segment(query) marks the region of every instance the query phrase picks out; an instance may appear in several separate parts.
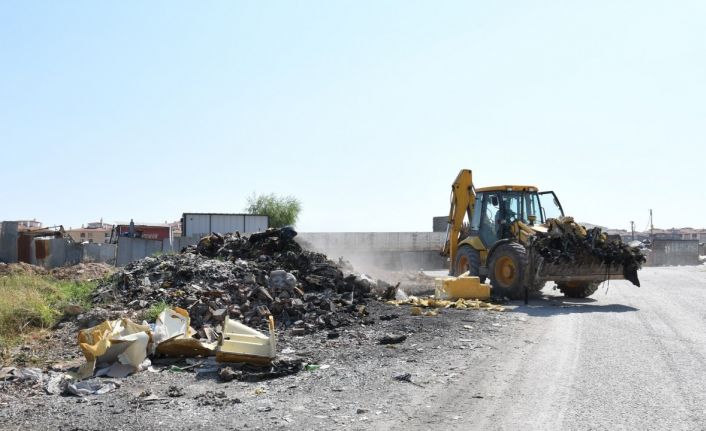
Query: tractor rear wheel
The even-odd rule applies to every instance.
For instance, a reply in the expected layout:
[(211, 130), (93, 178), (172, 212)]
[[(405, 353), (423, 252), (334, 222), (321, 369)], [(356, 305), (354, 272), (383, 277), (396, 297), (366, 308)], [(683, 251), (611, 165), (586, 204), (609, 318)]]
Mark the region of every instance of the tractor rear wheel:
[(499, 245), (490, 259), (489, 269), (489, 273), (494, 295), (507, 297), (511, 299), (520, 299), (524, 297), (524, 293), (523, 284), (525, 271), (527, 270), (528, 261), (526, 249), (522, 245), (517, 243), (510, 242)]
[(458, 276), (468, 271), (470, 276), (478, 276), (481, 283), (485, 282), (486, 276), (480, 276), (480, 255), (479, 251), (468, 245), (463, 245), (458, 248), (453, 268), (452, 275)]
[(558, 288), (566, 297), (573, 298), (585, 298), (591, 295), (596, 292), (600, 283), (596, 282), (568, 282), (558, 284)]

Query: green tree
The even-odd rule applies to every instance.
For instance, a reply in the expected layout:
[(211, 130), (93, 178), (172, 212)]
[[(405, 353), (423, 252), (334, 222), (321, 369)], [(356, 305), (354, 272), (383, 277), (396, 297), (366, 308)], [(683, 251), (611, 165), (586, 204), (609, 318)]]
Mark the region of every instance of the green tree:
[(248, 205), (245, 211), (250, 214), (268, 215), (269, 219), (269, 227), (278, 228), (289, 225), (295, 225), (302, 207), (299, 200), (291, 196), (278, 196), (272, 193), (268, 194), (253, 195), (246, 200)]

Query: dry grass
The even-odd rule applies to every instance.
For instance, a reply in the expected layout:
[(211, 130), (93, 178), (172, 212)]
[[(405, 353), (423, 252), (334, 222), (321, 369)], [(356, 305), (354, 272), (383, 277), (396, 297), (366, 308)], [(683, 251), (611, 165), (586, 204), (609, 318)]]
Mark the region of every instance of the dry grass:
[(61, 281), (42, 275), (27, 275), (15, 274), (0, 277), (0, 344), (6, 346), (11, 344), (23, 335), (38, 329), (43, 329), (53, 326), (63, 314), (65, 307), (72, 304), (90, 307), (90, 297), (96, 286), (94, 282)]

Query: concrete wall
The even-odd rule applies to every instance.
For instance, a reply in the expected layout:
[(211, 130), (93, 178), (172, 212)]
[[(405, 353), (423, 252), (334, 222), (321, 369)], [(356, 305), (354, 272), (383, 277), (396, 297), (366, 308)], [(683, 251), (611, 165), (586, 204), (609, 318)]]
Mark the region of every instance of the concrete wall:
[(131, 262), (142, 259), (142, 258), (163, 252), (162, 248), (163, 242), (159, 240), (152, 240), (137, 238), (119, 237), (118, 242), (116, 261), (116, 266), (124, 266)]
[(17, 250), (18, 228), (18, 223), (10, 221), (3, 221), (0, 229), (0, 261), (6, 263), (16, 263), (18, 258)]
[(117, 244), (107, 244), (94, 243), (90, 244), (83, 244), (83, 261), (88, 262), (101, 262), (115, 265), (116, 261), (117, 248)]
[[(30, 248), (31, 252), (31, 261), (29, 263), (47, 268), (51, 268), (74, 265), (80, 263), (83, 259), (83, 253), (84, 249), (82, 245), (75, 243), (63, 238), (52, 238), (50, 239), (35, 239), (32, 243)], [(36, 250), (43, 250), (40, 254)]]
[(184, 247), (197, 244), (200, 239), (199, 237), (174, 237), (171, 242), (167, 239), (163, 240), (162, 251), (165, 253), (179, 253)]
[(296, 237), (300, 243), (316, 251), (327, 254), (329, 258), (335, 260), (340, 257), (347, 259), (357, 268), (363, 270), (370, 267), (393, 270), (443, 269), (447, 267), (446, 258), (438, 254), (445, 239), (445, 232), (369, 232), (367, 233), (301, 233)]
[(699, 258), (699, 244), (698, 240), (667, 240), (655, 239), (652, 245), (651, 250), (647, 257), (647, 266), (697, 265), (700, 263)]

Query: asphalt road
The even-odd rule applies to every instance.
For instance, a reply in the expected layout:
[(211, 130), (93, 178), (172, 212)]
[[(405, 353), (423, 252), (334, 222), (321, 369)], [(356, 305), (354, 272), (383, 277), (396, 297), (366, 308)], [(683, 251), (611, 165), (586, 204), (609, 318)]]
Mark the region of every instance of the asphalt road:
[[(513, 313), (526, 315), (527, 319), (514, 325), (515, 337), (509, 337), (497, 353), (478, 362), (473, 372), (443, 389), (438, 405), (452, 407), (462, 416), (453, 422), (448, 415), (440, 416), (445, 429), (484, 430), (706, 430), (706, 266), (696, 267), (646, 268), (639, 273), (643, 286), (638, 288), (625, 281), (615, 281), (601, 287), (592, 297), (584, 300), (568, 300), (546, 285), (541, 299), (533, 299), (528, 306), (517, 305)], [(469, 394), (483, 394), (483, 399), (472, 399)]]

